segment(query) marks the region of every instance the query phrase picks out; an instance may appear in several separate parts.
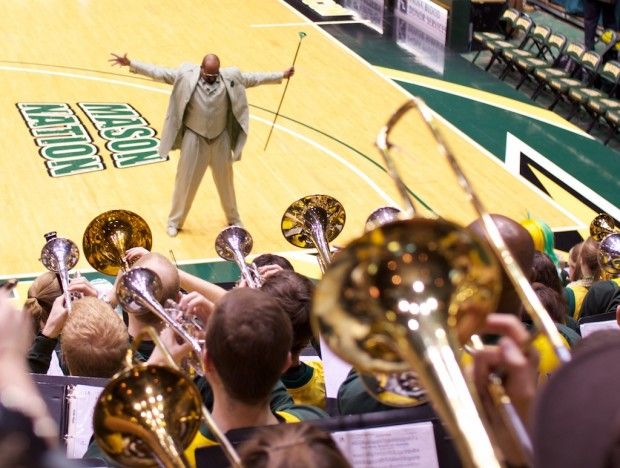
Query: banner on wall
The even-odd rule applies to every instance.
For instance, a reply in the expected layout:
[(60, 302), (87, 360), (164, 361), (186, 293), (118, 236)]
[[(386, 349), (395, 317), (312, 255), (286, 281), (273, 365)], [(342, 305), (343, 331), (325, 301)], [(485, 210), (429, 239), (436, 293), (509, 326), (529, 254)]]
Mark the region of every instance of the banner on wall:
[(383, 33), (384, 0), (343, 0), (342, 5), (353, 13), (359, 19), (367, 21), (368, 26), (369, 26), (381, 33)]

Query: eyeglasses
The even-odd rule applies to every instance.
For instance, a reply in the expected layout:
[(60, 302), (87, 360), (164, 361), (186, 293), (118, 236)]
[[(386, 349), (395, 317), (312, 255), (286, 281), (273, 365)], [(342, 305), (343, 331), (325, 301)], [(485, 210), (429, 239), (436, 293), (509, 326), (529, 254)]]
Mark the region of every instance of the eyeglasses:
[(219, 73), (211, 74), (202, 73), (202, 75), (201, 76), (205, 78), (217, 78), (219, 75)]

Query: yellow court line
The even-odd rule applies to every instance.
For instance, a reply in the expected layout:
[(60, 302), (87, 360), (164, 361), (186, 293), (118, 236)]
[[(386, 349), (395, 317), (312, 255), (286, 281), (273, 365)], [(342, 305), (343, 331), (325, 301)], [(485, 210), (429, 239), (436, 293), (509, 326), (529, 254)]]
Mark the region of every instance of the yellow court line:
[(427, 77), (413, 73), (382, 67), (374, 67), (381, 73), (394, 80), (412, 84), (459, 96), (485, 104), (529, 117), (572, 132), (593, 140), (593, 137), (555, 113), (546, 109), (492, 93), (461, 85), (448, 82), (439, 79)]

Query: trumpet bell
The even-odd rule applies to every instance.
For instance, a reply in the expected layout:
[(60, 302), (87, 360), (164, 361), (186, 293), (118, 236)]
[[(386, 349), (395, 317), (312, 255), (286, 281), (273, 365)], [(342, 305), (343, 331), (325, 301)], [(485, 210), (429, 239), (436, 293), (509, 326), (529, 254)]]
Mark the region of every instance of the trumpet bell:
[(402, 213), (400, 209), (394, 207), (386, 206), (385, 207), (381, 207), (373, 211), (368, 217), (366, 221), (365, 228), (366, 232), (370, 231), (385, 224), (398, 220)]
[(346, 219), (345, 211), (341, 203), (333, 197), (326, 195), (310, 195), (297, 200), (290, 205), (284, 214), (281, 221), (281, 231), (288, 242), (297, 247), (304, 248), (319, 248), (312, 237), (312, 230), (318, 225), (322, 227), (327, 242), (333, 241), (343, 229)]
[(239, 251), (243, 257), (248, 256), (253, 247), (253, 239), (248, 231), (238, 226), (231, 226), (221, 231), (218, 235), (215, 242), (215, 249), (218, 256), (228, 261), (235, 261), (235, 248)]
[(134, 247), (143, 247), (150, 251), (152, 246), (152, 233), (145, 220), (135, 213), (125, 210), (113, 210), (102, 213), (92, 220), (87, 227), (83, 236), (83, 250), (89, 264), (96, 270), (107, 275), (115, 276), (124, 265), (123, 259), (127, 249)]
[(620, 276), (620, 232), (615, 232), (604, 237), (599, 243), (598, 258), (598, 262), (601, 268), (609, 277), (614, 278)]
[(367, 233), (339, 252), (316, 289), (313, 310), (313, 324), (336, 354), (360, 369), (368, 372), (399, 373), (410, 370), (409, 364), (402, 359), (396, 337), (407, 336), (423, 357), (425, 352), (424, 334), (419, 333), (429, 321), (440, 323), (449, 333), (455, 348), (468, 340), (484, 321), (485, 317), (495, 307), (500, 288), (499, 271), (496, 261), (483, 242), (468, 231), (448, 221), (415, 218), (385, 225)]
[(96, 404), (93, 419), (95, 438), (99, 446), (112, 458), (122, 466), (180, 466), (175, 460), (183, 459), (183, 451), (192, 441), (200, 426), (202, 413), (201, 400), (198, 390), (190, 379), (177, 370), (162, 366), (136, 366), (120, 373), (105, 387)]
[(65, 269), (65, 271), (69, 270), (77, 264), (79, 259), (79, 251), (77, 245), (69, 239), (56, 237), (48, 241), (42, 249), (40, 259), (43, 265), (50, 271), (58, 273)]
[(133, 268), (123, 274), (118, 283), (116, 288), (116, 292), (120, 305), (129, 313), (138, 314), (143, 314), (150, 311), (149, 304), (153, 304), (160, 303), (163, 296), (163, 288), (161, 280), (157, 274), (151, 270), (146, 268)]
[(589, 229), (590, 231), (590, 236), (595, 240), (599, 242), (603, 240), (604, 237), (615, 232), (619, 232), (615, 221), (613, 217), (605, 213), (603, 213), (598, 215), (591, 221)]

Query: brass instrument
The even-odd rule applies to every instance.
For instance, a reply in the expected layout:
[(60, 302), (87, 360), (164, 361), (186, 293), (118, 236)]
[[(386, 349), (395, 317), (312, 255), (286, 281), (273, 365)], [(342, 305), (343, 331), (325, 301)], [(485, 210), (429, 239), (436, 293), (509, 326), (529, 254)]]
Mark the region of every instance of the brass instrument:
[(386, 207), (381, 207), (373, 211), (368, 217), (366, 221), (365, 227), (365, 231), (369, 231), (375, 228), (394, 221), (399, 220), (402, 214), (401, 210), (395, 207), (385, 206)]
[(49, 239), (41, 250), (40, 260), (47, 269), (58, 274), (65, 300), (65, 306), (70, 313), (72, 299), (68, 289), (69, 283), (69, 270), (75, 266), (79, 259), (79, 251), (77, 245), (69, 239), (56, 237), (55, 232), (46, 234), (46, 239)]
[(605, 275), (609, 278), (615, 278), (620, 276), (620, 232), (615, 232), (605, 236), (599, 243), (598, 258), (598, 262)]
[(594, 240), (598, 242), (602, 241), (604, 237), (610, 234), (615, 233), (620, 233), (620, 226), (617, 225), (613, 217), (605, 213), (603, 213), (598, 215), (591, 221), (589, 229), (590, 235)]
[(328, 195), (310, 195), (297, 200), (290, 205), (284, 214), (281, 221), (281, 230), (284, 236), (292, 245), (302, 248), (317, 248), (319, 263), (322, 272), (324, 272), (331, 261), (331, 253), (329, 245), (340, 233), (344, 226), (346, 218), (344, 208), (338, 200)]
[(419, 379), (416, 373), (412, 371), (397, 373), (360, 373), (360, 378), (368, 393), (373, 396), (376, 400), (385, 405), (395, 407), (409, 407), (422, 404), (428, 401), (426, 391), (421, 384)]
[(248, 231), (238, 226), (231, 226), (222, 230), (218, 235), (215, 241), (215, 249), (218, 255), (225, 260), (230, 261), (234, 261), (240, 269), (241, 275), (250, 288), (259, 289), (261, 285), (261, 278), (256, 268), (247, 264), (245, 259), (251, 251), (253, 246), (253, 239)]
[(152, 246), (152, 235), (149, 227), (143, 218), (133, 212), (125, 210), (112, 210), (100, 214), (89, 223), (83, 235), (83, 250), (89, 264), (96, 270), (107, 275), (115, 276), (119, 270), (127, 271), (129, 267), (125, 259), (125, 252), (132, 247), (143, 247), (150, 251)]
[[(95, 440), (105, 453), (122, 466), (140, 466), (187, 467), (188, 463), (183, 453), (185, 448), (191, 443), (200, 427), (202, 410), (202, 400), (197, 388), (189, 378), (177, 369), (168, 352), (162, 345), (155, 331), (149, 326), (137, 336), (127, 353), (125, 369), (121, 371), (106, 385), (94, 408), (93, 425)], [(133, 357), (138, 346), (147, 333), (161, 350), (168, 362), (169, 366), (161, 366), (133, 363)]]
[[(148, 268), (133, 268), (123, 274), (118, 282), (116, 292), (120, 304), (129, 311), (147, 310), (155, 314), (171, 328), (178, 336), (191, 345), (193, 351), (199, 359), (204, 374), (204, 362), (202, 358), (202, 345), (196, 337), (189, 333), (187, 329), (173, 318), (169, 314), (160, 303), (162, 284), (157, 274)], [(238, 455), (230, 442), (216, 424), (207, 408), (202, 404), (202, 415), (207, 425), (222, 447), (232, 466), (240, 466), (240, 460)]]
[[(547, 334), (562, 362), (570, 357), (554, 325), (503, 241), (490, 215), (486, 212), (436, 127), (430, 109), (418, 98), (400, 107), (377, 136), (377, 144), (405, 205), (404, 215), (412, 219), (389, 223), (368, 232), (342, 250), (330, 266), (316, 290), (313, 311), (314, 324), (330, 347), (339, 355), (362, 371), (392, 373), (415, 370), (432, 403), (453, 437), (464, 466), (500, 466), (480, 414), (480, 405), (475, 392), (460, 368), (461, 346), (479, 329), (488, 313), (494, 310), (499, 292), (499, 268), (486, 243), (468, 230), (445, 220), (415, 217), (416, 209), (396, 169), (390, 152), (394, 146), (389, 139), (391, 130), (409, 110), (416, 109), (435, 138), (440, 152), (447, 158), (461, 185), (484, 222), (491, 245), (507, 271), (539, 330)], [(518, 420), (511, 434), (525, 438), (521, 445), (523, 456), (529, 456), (527, 434), (518, 432)], [(517, 418), (504, 398), (503, 414)]]

